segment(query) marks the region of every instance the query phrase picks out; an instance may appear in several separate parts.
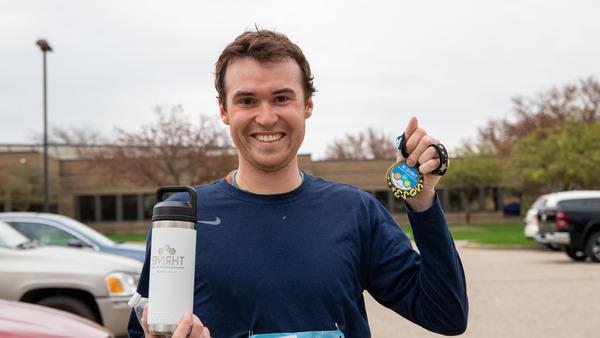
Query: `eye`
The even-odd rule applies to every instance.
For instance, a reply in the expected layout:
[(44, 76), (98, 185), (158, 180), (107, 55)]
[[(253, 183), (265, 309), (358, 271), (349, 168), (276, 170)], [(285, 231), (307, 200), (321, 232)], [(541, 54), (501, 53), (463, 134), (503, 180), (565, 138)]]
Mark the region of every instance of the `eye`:
[(275, 102), (280, 103), (284, 103), (290, 100), (289, 97), (282, 95), (278, 96), (275, 97)]
[(239, 104), (244, 105), (251, 105), (255, 103), (255, 101), (254, 99), (249, 97), (244, 97), (246, 98), (242, 98), (239, 100)]

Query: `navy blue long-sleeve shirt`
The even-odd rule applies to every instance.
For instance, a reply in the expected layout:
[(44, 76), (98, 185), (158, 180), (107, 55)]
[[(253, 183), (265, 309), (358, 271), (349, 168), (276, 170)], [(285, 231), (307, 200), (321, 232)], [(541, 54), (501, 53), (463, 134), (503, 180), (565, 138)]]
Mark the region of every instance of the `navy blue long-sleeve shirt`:
[[(409, 240), (384, 207), (370, 195), (352, 186), (331, 182), (306, 174), (302, 185), (289, 193), (277, 195), (257, 195), (237, 189), (222, 179), (209, 185), (197, 187), (199, 222), (220, 219), (220, 225), (197, 223), (197, 243), (194, 300), (194, 312), (211, 331), (213, 337), (247, 337), (249, 330), (256, 334), (265, 333), (334, 330), (337, 324), (346, 337), (371, 337), (362, 292), (366, 289), (377, 301), (408, 319), (434, 332), (450, 335), (463, 333), (467, 323), (468, 305), (464, 273), (438, 199), (430, 209), (419, 213), (407, 211), (420, 254), (413, 249)], [(147, 297), (149, 270), (148, 251), (137, 292)], [(132, 313), (129, 324), (130, 337), (144, 337), (137, 319)]]

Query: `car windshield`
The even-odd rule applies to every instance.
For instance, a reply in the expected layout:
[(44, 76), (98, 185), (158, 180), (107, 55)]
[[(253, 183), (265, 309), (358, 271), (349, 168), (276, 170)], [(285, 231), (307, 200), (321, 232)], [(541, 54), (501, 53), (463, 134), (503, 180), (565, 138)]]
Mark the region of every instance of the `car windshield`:
[(77, 221), (67, 217), (57, 216), (57, 221), (66, 225), (94, 242), (103, 246), (110, 246), (115, 245), (115, 242), (93, 229), (88, 226)]
[(20, 233), (9, 225), (5, 223), (0, 221), (0, 247), (12, 249), (21, 248), (26, 248), (31, 246), (35, 246), (29, 239)]
[(546, 201), (546, 197), (545, 196), (541, 196), (534, 202), (531, 208), (534, 209), (538, 210), (545, 205)]

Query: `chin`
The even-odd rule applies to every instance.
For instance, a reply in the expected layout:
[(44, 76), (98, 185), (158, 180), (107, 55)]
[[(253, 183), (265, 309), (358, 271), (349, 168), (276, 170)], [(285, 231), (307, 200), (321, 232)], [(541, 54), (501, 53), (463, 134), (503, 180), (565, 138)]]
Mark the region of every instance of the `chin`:
[(274, 172), (282, 169), (286, 167), (291, 162), (294, 157), (291, 157), (274, 159), (262, 160), (258, 159), (254, 159), (251, 162), (255, 167), (263, 171), (268, 172)]

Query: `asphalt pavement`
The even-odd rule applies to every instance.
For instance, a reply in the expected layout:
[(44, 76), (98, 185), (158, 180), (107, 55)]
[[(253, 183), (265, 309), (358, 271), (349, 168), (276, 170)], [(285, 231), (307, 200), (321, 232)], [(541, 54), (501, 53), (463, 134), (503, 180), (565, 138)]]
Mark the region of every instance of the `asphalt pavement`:
[[(490, 249), (470, 246), (465, 243), (456, 243), (466, 272), (470, 311), (467, 331), (459, 337), (484, 337), (488, 338), (523, 337), (538, 337), (551, 338), (555, 337), (592, 338), (600, 337), (600, 263), (582, 262), (571, 261), (563, 252), (555, 252), (539, 249)], [(380, 305), (365, 293), (367, 310), (372, 331), (372, 336), (376, 338), (405, 337), (442, 337), (419, 327)]]

